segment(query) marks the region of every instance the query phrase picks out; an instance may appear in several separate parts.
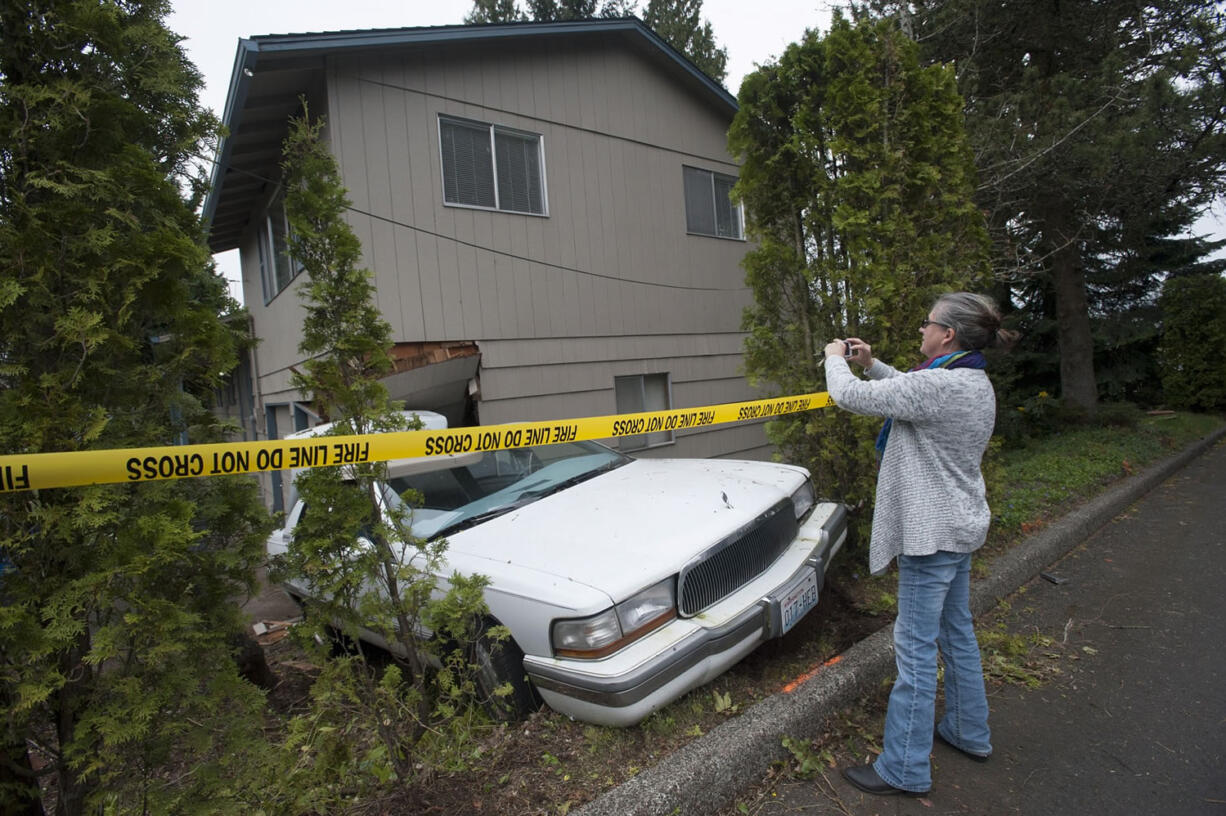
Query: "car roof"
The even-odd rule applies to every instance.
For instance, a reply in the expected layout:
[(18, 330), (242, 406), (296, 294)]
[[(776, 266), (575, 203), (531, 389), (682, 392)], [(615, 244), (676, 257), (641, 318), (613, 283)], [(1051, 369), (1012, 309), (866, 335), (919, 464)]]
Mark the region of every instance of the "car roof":
[[(415, 417), (419, 418), (424, 430), (439, 430), (448, 428), (447, 418), (443, 415), (432, 411), (422, 410), (404, 410), (397, 412), (410, 422)], [(286, 435), (285, 439), (297, 439), (308, 438), (327, 434), (338, 422), (328, 422), (300, 431)]]

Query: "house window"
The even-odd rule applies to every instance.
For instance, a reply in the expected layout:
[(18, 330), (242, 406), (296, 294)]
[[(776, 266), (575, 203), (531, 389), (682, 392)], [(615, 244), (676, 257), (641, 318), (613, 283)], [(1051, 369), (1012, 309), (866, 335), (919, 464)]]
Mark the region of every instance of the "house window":
[(259, 236), (258, 244), (260, 269), (265, 303), (270, 301), (289, 284), (303, 267), (289, 256), (288, 243), (289, 228), (284, 205), (284, 191), (279, 189), (269, 205)]
[(471, 121), (440, 117), (439, 122), (445, 204), (544, 215), (546, 210), (542, 141), (539, 135)]
[(741, 206), (731, 199), (732, 186), (737, 182), (735, 177), (683, 165), (683, 175), (687, 233), (725, 238), (744, 239)]
[[(668, 373), (651, 374), (615, 377), (615, 389), (617, 414), (662, 411), (671, 409), (671, 390)], [(673, 431), (657, 431), (637, 435), (618, 437), (618, 448), (623, 451), (639, 450), (659, 445), (671, 443), (673, 439)]]

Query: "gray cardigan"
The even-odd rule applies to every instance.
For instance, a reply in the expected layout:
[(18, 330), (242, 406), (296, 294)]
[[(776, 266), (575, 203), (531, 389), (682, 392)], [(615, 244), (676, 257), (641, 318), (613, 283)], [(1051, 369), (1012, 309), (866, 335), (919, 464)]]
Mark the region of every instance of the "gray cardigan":
[(905, 374), (877, 360), (865, 373), (869, 380), (859, 379), (851, 372), (846, 361), (838, 356), (825, 358), (828, 393), (839, 406), (854, 413), (893, 418), (892, 429), (880, 464), (869, 556), (870, 572), (881, 572), (897, 555), (926, 556), (939, 550), (962, 553), (978, 550), (986, 538), (990, 517), (980, 465), (994, 426), (996, 397), (985, 371), (969, 368), (919, 370)]

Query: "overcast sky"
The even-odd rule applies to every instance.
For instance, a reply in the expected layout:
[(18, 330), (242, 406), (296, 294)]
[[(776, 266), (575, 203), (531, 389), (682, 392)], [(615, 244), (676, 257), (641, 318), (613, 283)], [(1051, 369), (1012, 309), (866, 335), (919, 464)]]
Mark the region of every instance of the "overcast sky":
[[(473, 5), (469, 0), (329, 0), (174, 0), (168, 27), (185, 38), (186, 52), (202, 73), (206, 84), (201, 101), (221, 117), (239, 39), (256, 35), (460, 24)], [(728, 52), (727, 88), (735, 95), (745, 74), (752, 72), (756, 65), (772, 61), (790, 43), (798, 40), (809, 27), (826, 31), (834, 3), (829, 0), (703, 0), (703, 16), (711, 22), (717, 42)], [(1226, 236), (1226, 211), (1220, 203), (1198, 231)], [(239, 276), (237, 250), (217, 255), (219, 267), (232, 281)], [(241, 295), (233, 284), (232, 290), (241, 301)]]
[[(257, 35), (460, 24), (472, 7), (471, 0), (256, 0), (173, 0), (173, 11), (168, 20), (169, 28), (182, 36), (189, 57), (203, 74), (205, 86), (201, 102), (222, 116), (239, 39)], [(711, 22), (718, 43), (728, 51), (727, 85), (734, 96), (744, 75), (753, 71), (756, 64), (766, 63), (803, 35), (806, 28), (826, 29), (834, 4), (827, 0), (769, 0), (763, 4), (745, 0), (704, 0), (703, 16)], [(232, 282), (231, 291), (241, 302), (241, 295), (234, 283), (240, 275), (237, 250), (216, 255), (220, 269)]]
[[(174, 0), (168, 23), (172, 30), (185, 37), (188, 54), (204, 75), (206, 86), (202, 102), (220, 113), (223, 107), (239, 39), (256, 35), (461, 24), (472, 7), (471, 0), (265, 0)], [(704, 0), (703, 16), (711, 22), (718, 43), (728, 50), (728, 87), (735, 96), (743, 76), (781, 52), (786, 45), (799, 39), (806, 28), (817, 27), (825, 30), (834, 4), (828, 0), (768, 0), (759, 4), (748, 0)]]

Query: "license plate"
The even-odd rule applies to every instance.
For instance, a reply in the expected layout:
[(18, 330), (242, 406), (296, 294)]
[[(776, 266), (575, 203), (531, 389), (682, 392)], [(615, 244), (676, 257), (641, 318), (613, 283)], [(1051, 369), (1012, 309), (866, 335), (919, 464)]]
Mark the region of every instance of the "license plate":
[(781, 602), (781, 611), (782, 633), (786, 633), (806, 614), (818, 604), (818, 590), (815, 572), (809, 572), (800, 583), (791, 589)]

